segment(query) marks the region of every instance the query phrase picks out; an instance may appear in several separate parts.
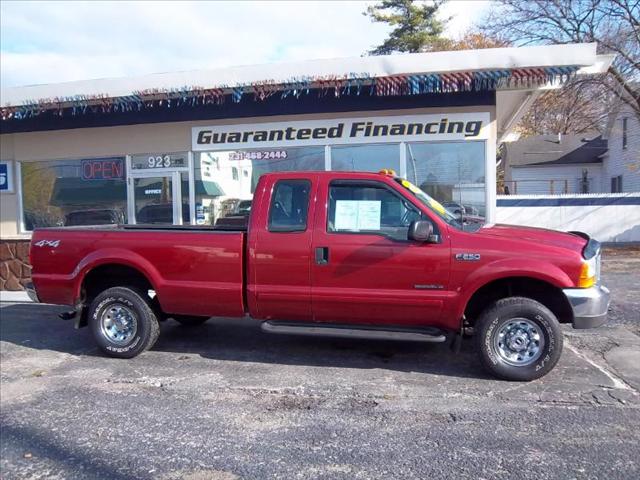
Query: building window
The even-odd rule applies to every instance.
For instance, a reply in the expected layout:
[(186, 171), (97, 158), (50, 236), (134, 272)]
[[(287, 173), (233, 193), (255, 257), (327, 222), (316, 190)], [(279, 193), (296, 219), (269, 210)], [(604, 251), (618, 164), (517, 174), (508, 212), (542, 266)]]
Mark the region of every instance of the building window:
[(292, 232), (305, 231), (307, 227), (307, 221), (309, 200), (309, 196), (311, 185), (308, 180), (285, 180), (277, 182), (270, 209), (269, 218), (269, 231), (274, 232)]
[(622, 175), (618, 175), (620, 176), (612, 177), (611, 180), (611, 193), (622, 193), (623, 191), (623, 179)]
[(109, 224), (125, 223), (126, 219), (127, 203), (125, 159), (119, 157), (79, 160), (21, 162), (23, 220), (25, 230), (30, 231), (38, 227)]
[(486, 209), (485, 200), (485, 147), (484, 142), (474, 141), (466, 142), (447, 142), (411, 143), (407, 144), (406, 160), (407, 164), (407, 179), (413, 183), (442, 204), (453, 213), (477, 216), (485, 216)]
[(627, 149), (628, 141), (628, 118), (623, 118), (622, 121), (622, 147), (623, 149)]
[(236, 156), (240, 157), (240, 161), (248, 161), (250, 166), (248, 169), (251, 173), (251, 191), (253, 192), (260, 176), (266, 173), (273, 172), (296, 171), (311, 171), (324, 170), (324, 146), (309, 146), (307, 147), (283, 148), (277, 148), (265, 150), (247, 150), (240, 152), (235, 152)]
[[(281, 148), (223, 151), (201, 153), (195, 163), (196, 195), (196, 220), (198, 224), (217, 224), (221, 218), (247, 216), (251, 208), (252, 199), (259, 177), (266, 173), (284, 171), (307, 171), (324, 170), (324, 146)], [(199, 179), (205, 186), (209, 184), (208, 191), (200, 193), (198, 186)], [(206, 167), (214, 164), (219, 169), (220, 173)]]
[(376, 144), (374, 145), (332, 146), (331, 149), (331, 169), (341, 171), (362, 171), (377, 172), (383, 169), (391, 169), (399, 173), (400, 169), (399, 144)]

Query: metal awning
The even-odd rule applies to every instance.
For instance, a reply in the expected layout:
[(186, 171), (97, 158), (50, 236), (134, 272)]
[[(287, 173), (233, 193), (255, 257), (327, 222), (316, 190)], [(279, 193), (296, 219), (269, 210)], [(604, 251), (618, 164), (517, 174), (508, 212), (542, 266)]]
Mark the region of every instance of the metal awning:
[[(87, 180), (77, 177), (59, 177), (55, 180), (50, 200), (50, 205), (58, 207), (65, 207), (95, 205), (108, 205), (126, 201), (126, 183), (122, 180)], [(214, 197), (225, 195), (224, 191), (217, 182), (206, 180), (195, 180), (195, 190), (197, 196)], [(137, 188), (136, 195), (145, 196), (145, 190), (162, 188), (162, 182), (143, 185)], [(182, 192), (188, 192), (188, 182), (182, 181)]]
[(517, 47), (370, 56), (245, 66), (218, 69), (163, 73), (123, 78), (111, 78), (6, 88), (2, 90), (3, 106), (17, 106), (30, 104), (39, 99), (68, 99), (84, 97), (87, 102), (92, 95), (105, 98), (134, 97), (146, 92), (178, 91), (186, 86), (196, 86), (202, 89), (227, 89), (231, 92), (240, 87), (284, 85), (306, 85), (309, 81), (328, 82), (332, 79), (374, 79), (384, 77), (442, 74), (446, 75), (458, 72), (477, 72), (555, 68), (578, 67), (589, 73), (605, 72), (610, 62), (610, 56), (596, 54), (596, 43), (577, 43), (571, 44)]
[(102, 205), (118, 203), (126, 199), (126, 183), (122, 180), (84, 180), (78, 177), (58, 177), (55, 180), (50, 199), (50, 205), (58, 207), (62, 207), (84, 205)]
[(372, 96), (399, 96), (467, 92), (495, 91), (498, 142), (503, 140), (543, 89), (558, 88), (572, 76), (607, 72), (614, 55), (597, 55), (595, 43), (569, 44), (371, 56), (237, 67), (220, 69), (155, 74), (135, 77), (86, 80), (63, 83), (6, 88), (2, 90), (2, 122), (7, 124), (35, 118), (44, 113), (63, 118), (90, 115), (117, 115), (169, 108), (213, 108), (226, 102), (239, 103), (248, 97), (257, 102), (273, 99), (298, 99), (310, 95), (336, 97), (359, 96), (364, 89)]
[[(226, 195), (223, 190), (218, 183), (214, 181), (204, 180), (195, 180), (195, 187), (196, 195), (207, 196), (213, 197)], [(183, 191), (185, 191), (185, 184), (188, 182), (183, 182)]]

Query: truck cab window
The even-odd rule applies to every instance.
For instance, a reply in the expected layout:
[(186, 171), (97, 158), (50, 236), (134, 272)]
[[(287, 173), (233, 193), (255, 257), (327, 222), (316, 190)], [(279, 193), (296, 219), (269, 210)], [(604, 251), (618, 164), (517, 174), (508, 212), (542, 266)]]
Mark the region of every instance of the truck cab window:
[(380, 234), (398, 240), (407, 240), (408, 230), (411, 222), (421, 218), (420, 212), (407, 201), (383, 186), (338, 184), (330, 186), (329, 200), (328, 227), (329, 232), (371, 233)]
[(307, 223), (309, 200), (309, 194), (311, 186), (309, 180), (284, 180), (277, 182), (275, 188), (270, 207), (268, 230), (272, 232), (288, 232), (305, 231), (307, 227)]

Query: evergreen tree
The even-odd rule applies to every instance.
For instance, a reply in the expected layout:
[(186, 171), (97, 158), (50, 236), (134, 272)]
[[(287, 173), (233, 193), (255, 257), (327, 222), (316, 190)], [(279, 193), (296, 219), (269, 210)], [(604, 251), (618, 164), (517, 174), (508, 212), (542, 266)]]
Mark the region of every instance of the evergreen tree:
[(387, 23), (394, 28), (383, 43), (369, 52), (369, 54), (376, 55), (389, 54), (395, 52), (421, 52), (439, 50), (441, 45), (447, 40), (441, 36), (449, 19), (438, 19), (437, 14), (444, 0), (437, 0), (425, 3), (412, 0), (383, 0), (378, 4), (369, 6), (364, 14), (370, 17), (372, 21)]

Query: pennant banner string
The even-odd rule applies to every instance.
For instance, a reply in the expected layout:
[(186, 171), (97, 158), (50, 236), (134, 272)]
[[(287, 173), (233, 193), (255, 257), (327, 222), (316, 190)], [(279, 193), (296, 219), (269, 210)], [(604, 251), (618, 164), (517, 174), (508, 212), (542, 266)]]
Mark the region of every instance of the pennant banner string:
[(352, 73), (342, 76), (299, 77), (283, 83), (267, 80), (232, 87), (225, 85), (212, 88), (197, 86), (186, 86), (168, 89), (153, 88), (134, 91), (130, 95), (114, 97), (104, 94), (67, 96), (48, 99), (29, 100), (24, 105), (0, 107), (1, 121), (32, 118), (47, 112), (57, 116), (70, 115), (121, 113), (158, 108), (178, 108), (222, 105), (228, 100), (238, 103), (250, 98), (258, 102), (266, 101), (278, 93), (281, 100), (290, 98), (297, 99), (316, 91), (319, 98), (330, 96), (337, 97), (353, 95), (359, 96), (365, 87), (369, 86), (369, 94), (375, 96), (398, 96), (498, 90), (503, 89), (532, 88), (550, 83), (564, 83), (574, 76), (579, 66), (492, 70), (438, 74), (396, 75), (375, 77), (365, 73)]

